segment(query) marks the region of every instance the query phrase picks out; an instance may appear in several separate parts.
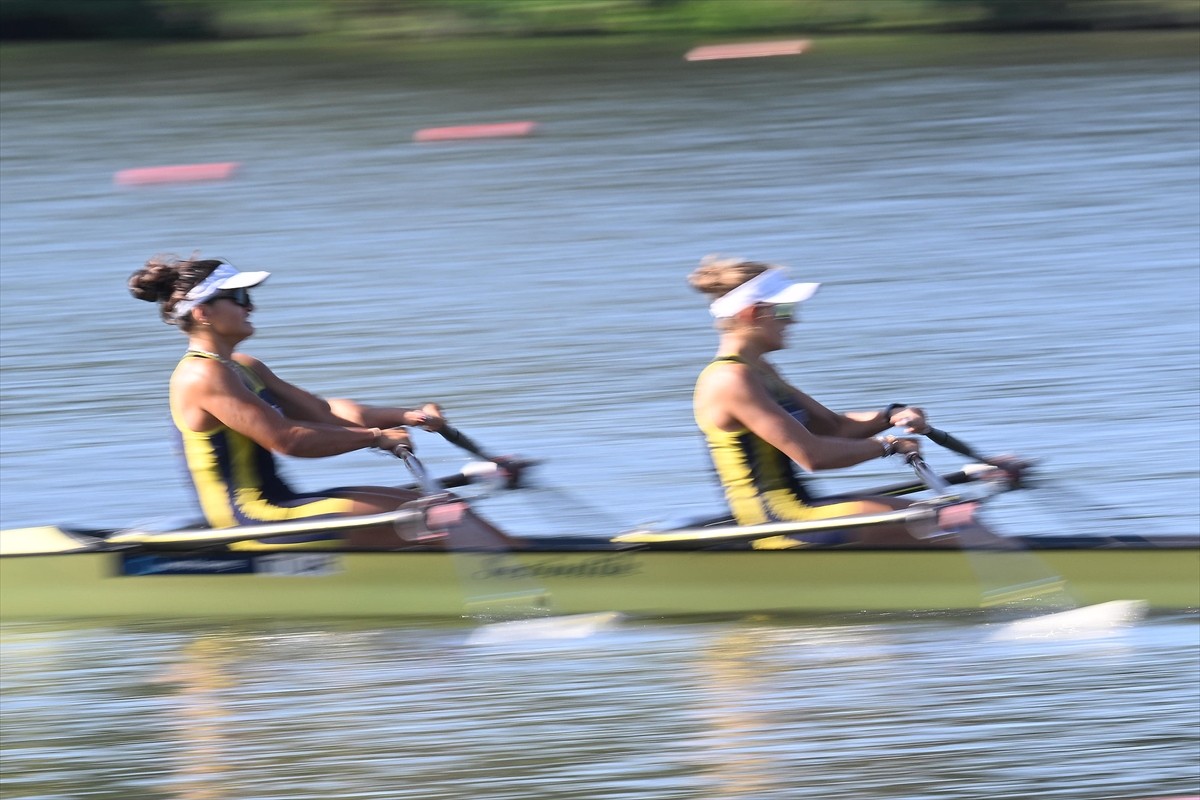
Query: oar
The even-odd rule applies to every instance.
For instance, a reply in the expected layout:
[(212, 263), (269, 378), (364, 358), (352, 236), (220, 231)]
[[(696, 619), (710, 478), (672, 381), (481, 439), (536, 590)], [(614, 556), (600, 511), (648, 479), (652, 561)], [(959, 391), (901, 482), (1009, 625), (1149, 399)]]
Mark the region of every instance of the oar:
[(419, 489), (423, 496), (417, 504), (424, 507), (427, 523), (432, 527), (444, 527), (447, 533), (450, 549), (492, 552), (507, 550), (508, 542), (504, 536), (471, 514), (465, 501), (449, 493), (442, 484), (431, 476), (422, 463), (408, 447), (400, 446), (393, 451), (403, 462), (416, 481)]
[(923, 481), (928, 488), (939, 495), (948, 494), (951, 490), (951, 485), (929, 466), (918, 453), (911, 453), (904, 458), (919, 479)]
[[(994, 577), (1000, 564), (998, 559), (1005, 558), (1011, 577), (1001, 583), (1002, 588), (983, 591), (983, 606), (992, 606), (1052, 597), (1054, 605), (1068, 605), (1067, 609), (1023, 619), (1003, 625), (991, 635), (998, 639), (1079, 637), (1104, 633), (1136, 621), (1145, 615), (1148, 605), (1142, 601), (1117, 601), (1082, 607), (1071, 597), (1065, 580), (1042, 561), (1013, 540), (993, 535), (969, 521), (957, 531), (968, 559), (982, 582), (985, 576)], [(951, 489), (950, 484), (928, 466), (919, 454), (906, 455), (906, 460), (917, 476), (935, 493), (943, 496)], [(971, 449), (953, 437), (945, 436), (966, 450)]]
[(1007, 476), (1012, 488), (1021, 488), (1023, 472), (1035, 462), (1007, 458), (990, 458), (982, 456), (979, 452), (966, 443), (945, 431), (929, 426), (922, 434), (931, 441), (943, 447), (980, 463), (992, 466), (1004, 472)]
[(437, 432), (448, 442), (485, 461), (490, 462), (498, 467), (503, 478), (505, 488), (513, 489), (518, 487), (523, 471), (538, 462), (522, 459), (493, 455), (486, 451), (472, 439), (456, 428), (447, 424), (443, 425)]
[(433, 497), (445, 494), (445, 490), (441, 483), (433, 479), (411, 449), (402, 445), (397, 447), (393, 451), (396, 456), (401, 459), (416, 481), (419, 489), (428, 497)]
[(975, 461), (990, 464), (990, 460), (977, 453), (973, 448), (956, 437), (940, 429), (928, 427), (922, 435), (939, 445)]
[(550, 594), (532, 578), (530, 571), (515, 558), (509, 548), (509, 540), (471, 513), (465, 502), (448, 493), (429, 474), (411, 450), (402, 447), (395, 450), (422, 489), (429, 522), (446, 530), (448, 546), (467, 595), (465, 606), (469, 615), (484, 624), (468, 637), (469, 644), (490, 644), (541, 639), (581, 638), (612, 627), (623, 617), (617, 612), (569, 615), (554, 615)]
[(497, 459), (483, 450), (478, 444), (458, 429), (445, 423), (437, 432), (450, 443), (486, 461), (496, 461)]
[[(1019, 543), (1009, 538), (997, 536), (987, 531), (976, 522), (972, 516), (953, 531), (958, 535), (964, 550), (975, 565), (981, 580), (986, 576), (996, 578), (995, 559), (984, 562), (975, 562), (979, 550), (995, 553), (1001, 551), (1010, 556), (1008, 565), (1011, 578), (1000, 582), (1002, 589), (985, 591), (984, 605), (997, 605), (1019, 599), (1033, 599), (1055, 594), (1059, 595), (1059, 603), (1075, 604), (1064, 593), (1065, 582)], [(905, 460), (917, 476), (930, 490), (939, 495), (946, 495), (952, 491), (951, 485), (929, 466), (919, 453), (906, 455)], [(977, 568), (985, 563), (990, 569)], [(1028, 579), (1040, 573), (1040, 578)]]

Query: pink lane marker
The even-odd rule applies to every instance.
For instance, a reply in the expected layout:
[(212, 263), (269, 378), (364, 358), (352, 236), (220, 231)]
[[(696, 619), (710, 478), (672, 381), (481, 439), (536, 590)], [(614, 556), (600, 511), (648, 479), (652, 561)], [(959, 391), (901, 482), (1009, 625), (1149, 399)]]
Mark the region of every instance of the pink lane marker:
[(241, 166), (239, 162), (212, 163), (135, 168), (118, 171), (114, 176), (114, 184), (122, 186), (143, 185), (182, 182), (225, 180), (231, 178)]
[(417, 142), (445, 141), (481, 138), (496, 138), (529, 136), (537, 127), (537, 123), (529, 121), (513, 122), (419, 129), (413, 136), (413, 140)]
[(812, 40), (788, 40), (781, 41), (705, 46), (694, 48), (684, 55), (687, 61), (696, 61), (793, 55), (801, 54), (809, 48)]

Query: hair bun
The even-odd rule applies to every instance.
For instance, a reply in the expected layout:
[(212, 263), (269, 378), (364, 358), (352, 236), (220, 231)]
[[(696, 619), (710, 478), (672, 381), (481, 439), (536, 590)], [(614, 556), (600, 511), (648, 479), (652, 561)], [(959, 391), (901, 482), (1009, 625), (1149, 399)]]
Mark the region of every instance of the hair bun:
[(176, 260), (154, 257), (142, 268), (132, 274), (127, 282), (130, 293), (137, 299), (149, 302), (162, 302), (170, 299), (180, 276)]
[(715, 298), (723, 295), (729, 291), (773, 266), (767, 263), (748, 260), (740, 257), (734, 257), (717, 254), (710, 254), (701, 259), (699, 266), (688, 276), (688, 283), (695, 290)]

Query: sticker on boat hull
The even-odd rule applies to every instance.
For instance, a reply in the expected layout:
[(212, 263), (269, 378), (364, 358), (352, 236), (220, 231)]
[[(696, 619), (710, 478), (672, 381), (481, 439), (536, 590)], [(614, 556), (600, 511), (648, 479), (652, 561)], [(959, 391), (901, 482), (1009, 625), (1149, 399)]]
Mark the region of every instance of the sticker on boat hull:
[(285, 553), (255, 554), (215, 553), (202, 555), (142, 554), (123, 554), (121, 560), (121, 574), (126, 576), (259, 574), (273, 576), (319, 576), (336, 574), (342, 571), (338, 555), (331, 553)]
[(619, 578), (635, 574), (641, 570), (634, 561), (620, 554), (607, 554), (581, 560), (564, 557), (543, 558), (533, 563), (521, 563), (507, 556), (488, 557), (470, 577), (478, 580), (523, 578), (536, 580), (551, 578)]
[(315, 576), (336, 574), (341, 571), (339, 557), (329, 553), (278, 553), (257, 556), (255, 560), (256, 573), (280, 576)]

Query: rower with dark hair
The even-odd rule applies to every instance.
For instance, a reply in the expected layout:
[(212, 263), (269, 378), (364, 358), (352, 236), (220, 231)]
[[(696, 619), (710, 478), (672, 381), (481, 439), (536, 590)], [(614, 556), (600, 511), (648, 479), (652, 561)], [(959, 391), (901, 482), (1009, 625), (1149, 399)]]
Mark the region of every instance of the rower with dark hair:
[[(445, 423), (440, 407), (432, 402), (412, 408), (367, 406), (348, 399), (325, 399), (281, 379), (256, 358), (234, 350), (256, 331), (249, 318), (254, 309), (248, 291), (266, 281), (268, 272), (242, 272), (224, 260), (155, 256), (129, 278), (130, 292), (138, 299), (159, 304), (162, 319), (188, 335), (188, 347), (169, 381), (170, 414), (182, 440), (183, 455), (203, 514), (214, 528), (322, 517), (390, 512), (419, 495), (397, 488), (370, 486), (341, 487), (308, 494), (292, 489), (279, 473), (274, 453), (314, 459), (372, 447), (387, 451), (411, 447), (406, 425), (439, 431)], [(364, 547), (395, 547), (403, 544), (393, 529), (369, 528), (348, 532), (348, 544)]]

